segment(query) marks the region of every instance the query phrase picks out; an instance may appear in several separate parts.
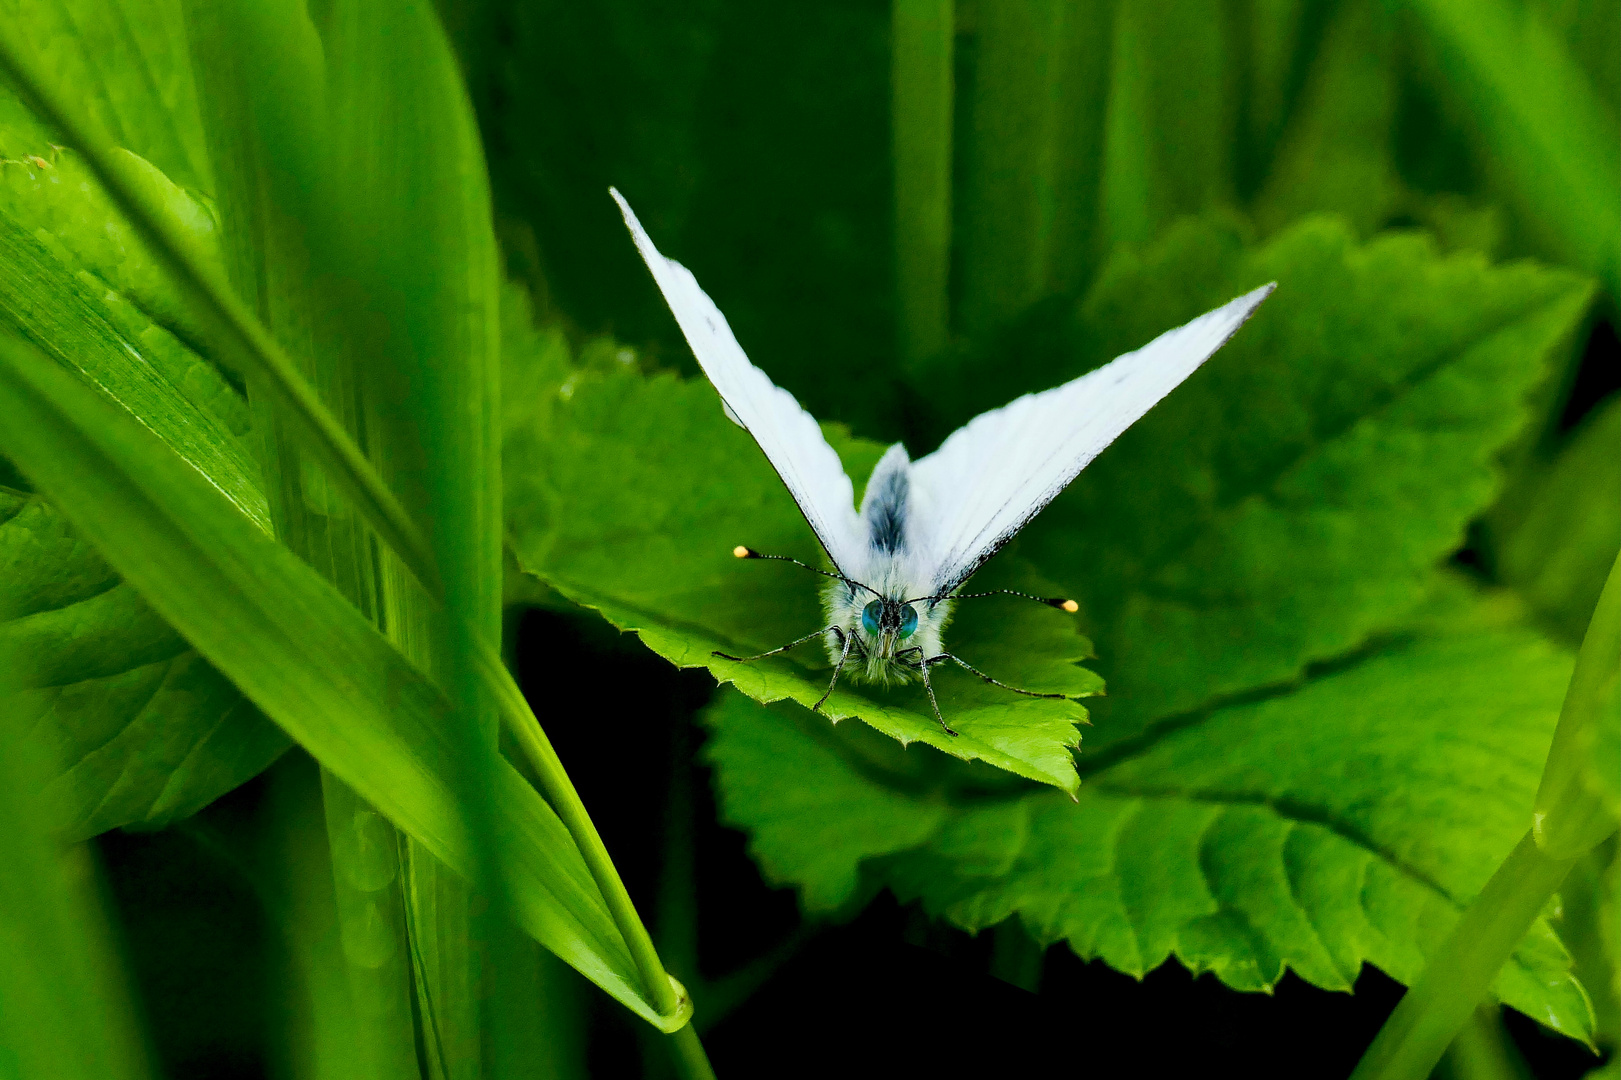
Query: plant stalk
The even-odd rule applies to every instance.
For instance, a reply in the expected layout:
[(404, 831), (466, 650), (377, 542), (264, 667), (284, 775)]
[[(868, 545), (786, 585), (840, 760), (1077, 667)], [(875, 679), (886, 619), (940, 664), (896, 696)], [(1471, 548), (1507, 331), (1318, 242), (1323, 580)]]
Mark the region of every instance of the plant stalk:
[(1489, 989), (1494, 978), (1574, 864), (1575, 859), (1553, 859), (1543, 852), (1529, 830), (1490, 880), (1398, 1004), (1353, 1072), (1351, 1080), (1425, 1080)]

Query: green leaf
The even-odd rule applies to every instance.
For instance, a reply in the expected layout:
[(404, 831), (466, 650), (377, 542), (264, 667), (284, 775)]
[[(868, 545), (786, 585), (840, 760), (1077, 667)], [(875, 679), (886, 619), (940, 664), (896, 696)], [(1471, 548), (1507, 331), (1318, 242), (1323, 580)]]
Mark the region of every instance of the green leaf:
[(432, 557), (417, 528), (339, 422), (327, 411), (290, 356), (231, 290), (213, 262), (197, 249), (187, 222), (175, 216), (173, 201), (153, 185), (150, 170), (114, 147), (109, 134), (77, 98), (70, 98), (42, 64), (43, 54), (26, 43), (15, 24), (0, 22), (0, 67), (42, 116), (76, 147), (112, 201), (204, 317), (214, 346), (227, 354), (227, 364), (261, 380), (289, 420), (297, 424), (305, 445), (327, 465), (331, 479), (344, 487), (381, 536), (430, 589), (438, 582)]
[[(246, 404), (218, 371), (154, 319), (167, 314), (170, 325), (185, 328), (181, 305), (167, 279), (74, 154), (68, 152), (51, 169), (0, 169), (0, 255), (11, 270), (0, 281), (0, 324), (11, 327), (133, 412), (267, 530), (270, 516), (260, 489), (259, 470), (243, 438), (249, 427)], [(120, 155), (187, 227), (190, 240), (205, 251), (214, 242), (212, 220), (196, 203), (132, 153)]]
[(44, 789), (57, 832), (78, 840), (120, 826), (157, 828), (189, 815), (265, 769), (289, 745), (286, 736), (252, 707), (230, 683), (185, 643), (68, 525), (42, 497), (0, 491), (0, 642), (19, 669), (33, 675), (34, 687), (18, 694), (12, 711), (51, 746), (54, 768)]
[[(41, 498), (0, 493), (6, 524), (0, 527), (4, 635), (34, 663), (38, 686), (24, 697), (59, 764), (48, 791), (59, 829), (74, 838), (126, 825), (154, 828), (190, 814), (260, 771), (286, 747), (288, 740), (153, 612)], [(247, 403), (215, 368), (166, 327), (189, 330), (183, 304), (158, 265), (71, 150), (59, 155), (21, 120), (3, 134), (11, 150), (32, 150), (48, 165), (0, 169), (0, 242), (11, 270), (0, 283), (0, 321), (25, 335), (140, 419), (263, 529), (271, 527), (257, 468), (249, 452)], [(207, 209), (144, 161), (124, 152), (132, 170), (185, 228), (199, 251), (212, 250), (215, 225)]]
[[(5, 342), (0, 354), (0, 449), (14, 460), (67, 512), (72, 523), (167, 620), (313, 756), (451, 867), (470, 875), (479, 864), (454, 787), (472, 769), (447, 731), (448, 702), (352, 605), (297, 557), (261, 532), (152, 435), (21, 343)], [(504, 765), (491, 780), (500, 863), (519, 923), (531, 934), (638, 1014), (656, 1022), (657, 1012), (641, 995), (636, 969), (577, 850), (560, 821), (514, 770)]]
[(1621, 503), (1614, 497), (1621, 484), (1621, 398), (1618, 394), (1589, 413), (1553, 462), (1532, 466), (1503, 500), (1505, 505), (1488, 520), (1494, 538), (1495, 569), (1501, 581), (1513, 587), (1570, 642), (1578, 642), (1585, 632), (1614, 554), (1621, 546)]
[[(830, 909), (857, 895), (858, 882), (889, 887), (960, 927), (977, 931), (1013, 916), (1042, 944), (1065, 940), (1076, 953), (1139, 976), (1174, 956), (1195, 972), (1209, 970), (1235, 989), (1269, 989), (1287, 969), (1324, 988), (1350, 989), (1363, 962), (1410, 982), (1466, 904), (1523, 832), (1571, 662), (1569, 655), (1516, 621), (1513, 605), (1464, 599), (1443, 604), (1432, 622), (1310, 676), (1296, 688), (1200, 713), (1139, 743), (1117, 746), (1089, 763), (1077, 803), (1053, 792), (987, 787), (985, 772), (936, 759), (932, 770), (894, 749), (841, 728), (831, 733), (794, 707), (763, 708), (730, 693), (703, 714), (713, 735), (704, 752), (717, 768), (724, 818), (751, 833), (751, 850), (775, 883), (798, 885), (807, 908)], [(1496, 985), (1504, 1000), (1555, 1028), (1582, 1037), (1590, 1024), (1585, 1000), (1552, 933), (1539, 921)]]
[[(1494, 459), (1528, 424), (1527, 396), (1545, 379), (1554, 354), (1578, 326), (1592, 294), (1587, 283), (1567, 273), (1521, 264), (1492, 268), (1475, 256), (1440, 258), (1421, 237), (1394, 234), (1361, 247), (1334, 221), (1307, 220), (1263, 247), (1246, 249), (1235, 232), (1209, 223), (1185, 223), (1144, 254), (1120, 256), (1070, 315), (1055, 347), (1004, 364), (1002, 356), (933, 382), (953, 424), (977, 407), (1070, 378), (1262, 282), (1278, 280), (1278, 293), (1213, 360), (1110, 447), (1028, 530), (1023, 551), (1080, 600), (1109, 688), (1092, 748), (1132, 736), (1144, 727), (1220, 699), (1296, 679), (1308, 664), (1340, 656), (1399, 623), (1422, 596), (1433, 566), (1459, 545), (1467, 522), (1490, 502), (1500, 481)], [(997, 393), (973, 380), (997, 371)]]
[[(824, 626), (818, 602), (822, 580), (794, 567), (738, 561), (731, 553), (737, 544), (815, 562), (818, 548), (791, 498), (746, 433), (728, 421), (712, 388), (704, 382), (575, 369), (532, 403), (532, 422), (509, 435), (507, 511), (512, 543), (522, 566), (570, 599), (598, 610), (619, 629), (636, 631), (651, 649), (682, 667), (702, 666), (760, 701), (791, 699), (808, 706), (823, 696), (832, 666), (818, 642), (752, 665), (711, 656), (715, 649), (739, 656), (764, 652)], [(1086, 711), (1074, 702), (1021, 698), (960, 673), (937, 679), (941, 708), (960, 737), (946, 736), (919, 686), (889, 691), (843, 679), (822, 710), (830, 721), (856, 717), (903, 744), (917, 741), (1071, 791), (1076, 783), (1070, 751)], [(1081, 697), (1102, 688), (1094, 675), (1073, 665), (1090, 654), (1090, 646), (1063, 614), (1015, 600), (982, 600), (961, 605), (947, 638), (968, 661), (1014, 686)], [(1047, 586), (1017, 559), (1006, 554), (974, 581), (985, 588), (1018, 587), (1039, 592)], [(883, 448), (829, 430), (852, 476), (865, 478)]]
[[(118, 145), (136, 150), (184, 187), (211, 192), (212, 171), (199, 120), (180, 4), (174, 0), (44, 0), (8, 5), (5, 17), (16, 40), (57, 85), (71, 87), (79, 105)], [(51, 134), (8, 93), (0, 93), (0, 128), (28, 132), (31, 137), (21, 146), (5, 145), (7, 154), (42, 153), (29, 144), (33, 137)]]

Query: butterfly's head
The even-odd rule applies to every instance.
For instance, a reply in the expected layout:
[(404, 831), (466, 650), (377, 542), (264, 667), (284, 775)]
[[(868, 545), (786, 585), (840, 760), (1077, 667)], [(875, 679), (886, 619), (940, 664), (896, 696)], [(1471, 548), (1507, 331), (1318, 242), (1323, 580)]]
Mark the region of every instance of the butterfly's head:
[(917, 631), (919, 620), (918, 612), (913, 605), (889, 598), (874, 599), (863, 607), (860, 623), (873, 644), (878, 658), (885, 660), (892, 659), (896, 652), (911, 645), (910, 640)]

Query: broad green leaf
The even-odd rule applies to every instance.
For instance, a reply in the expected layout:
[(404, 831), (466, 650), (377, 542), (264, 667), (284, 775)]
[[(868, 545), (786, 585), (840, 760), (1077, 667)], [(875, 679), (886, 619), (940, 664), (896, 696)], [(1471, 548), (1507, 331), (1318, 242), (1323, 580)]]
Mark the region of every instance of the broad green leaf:
[[(751, 833), (751, 850), (774, 883), (798, 885), (807, 908), (828, 909), (855, 897), (861, 884), (886, 885), (966, 930), (980, 930), (1015, 915), (1039, 942), (1067, 941), (1075, 952), (1139, 977), (1172, 956), (1241, 990), (1269, 989), (1287, 969), (1321, 987), (1349, 990), (1364, 962), (1410, 982), (1466, 904), (1523, 833), (1572, 658), (1517, 620), (1517, 608), (1500, 600), (1439, 602), (1435, 619), (1336, 665), (1319, 668), (1300, 686), (1194, 715), (1133, 744), (1118, 744), (1088, 765), (1077, 803), (1055, 792), (987, 787), (983, 768), (922, 761), (844, 727), (831, 733), (793, 705), (767, 709), (729, 693), (704, 714), (713, 736), (704, 753), (717, 768), (724, 818)], [(1503, 1000), (1559, 1030), (1581, 1037), (1589, 1027), (1586, 1003), (1557, 941), (1540, 921), (1496, 984)]]
[(1278, 280), (1279, 291), (1221, 352), (1099, 457), (1028, 529), (1021, 551), (1079, 600), (1109, 688), (1090, 748), (1134, 735), (1147, 725), (1237, 694), (1294, 680), (1311, 663), (1342, 655), (1398, 623), (1421, 597), (1432, 567), (1460, 543), (1466, 523), (1489, 503), (1499, 483), (1493, 457), (1527, 426), (1527, 396), (1547, 377), (1549, 359), (1579, 324), (1592, 290), (1568, 273), (1519, 264), (1492, 269), (1475, 256), (1442, 258), (1420, 237), (1398, 234), (1359, 247), (1340, 223), (1309, 219), (1263, 247), (1246, 249), (1236, 232), (1207, 222), (1185, 222), (1146, 253), (1120, 255), (1040, 347), (999, 352), (933, 375), (929, 385), (948, 428), (991, 404), (1068, 379), (1264, 281)]
[(1501, 512), (1490, 518), (1497, 576), (1516, 590), (1570, 642), (1580, 641), (1594, 610), (1606, 574), (1621, 543), (1621, 503), (1615, 496), (1621, 485), (1621, 396), (1615, 396), (1588, 415), (1553, 462), (1531, 468), (1519, 479)]
[[(479, 861), (453, 787), (469, 770), (462, 746), (447, 737), (445, 698), (327, 582), (248, 521), (160, 441), (21, 343), (6, 342), (0, 353), (0, 451), (15, 460), (64, 511), (76, 527), (152, 606), (315, 758), (463, 875), (475, 872)], [(513, 769), (504, 766), (492, 780), (501, 866), (518, 921), (526, 930), (638, 1014), (656, 1022), (656, 1011), (641, 996), (638, 976), (597, 889), (561, 822)]]
[[(0, 812), (6, 824), (0, 831), (0, 857), (6, 869), (0, 876), (0, 1060), (0, 1074), (9, 1077), (51, 1076), (67, 1080), (139, 1080), (152, 1074), (127, 994), (127, 981), (116, 960), (115, 938), (105, 912), (100, 908), (94, 863), (85, 845), (63, 846), (53, 816), (38, 794), (51, 768), (47, 751), (30, 737), (27, 705), (20, 709), (9, 685), (0, 685)], [(0, 640), (0, 670), (6, 682), (26, 665)]]
[[(823, 580), (795, 567), (738, 561), (731, 554), (737, 544), (815, 562), (818, 549), (795, 504), (745, 432), (727, 420), (713, 389), (705, 382), (578, 369), (570, 372), (533, 401), (530, 423), (509, 433), (507, 445), (507, 519), (518, 562), (572, 601), (598, 610), (619, 629), (636, 631), (647, 646), (682, 667), (701, 666), (759, 700), (815, 703), (825, 692), (833, 667), (818, 641), (760, 663), (739, 664), (710, 655), (717, 650), (744, 656), (764, 652), (823, 627), (818, 598)], [(828, 722), (854, 716), (903, 744), (918, 741), (1071, 791), (1076, 783), (1071, 753), (1085, 710), (1073, 702), (1018, 697), (959, 672), (936, 678), (941, 708), (960, 736), (948, 737), (930, 711), (921, 686), (885, 690), (843, 679), (823, 708)], [(1095, 675), (1074, 665), (1091, 651), (1069, 616), (1022, 601), (993, 599), (961, 603), (946, 640), (970, 662), (1014, 686), (1081, 697), (1101, 689)], [(1046, 585), (1015, 558), (1004, 554), (975, 584), (1041, 591)], [(883, 448), (831, 432), (851, 474), (864, 479)], [(537, 362), (557, 362), (551, 352)]]
[(67, 839), (82, 839), (119, 826), (161, 827), (196, 811), (266, 768), (289, 745), (286, 736), (253, 708), (229, 682), (184, 642), (67, 524), (63, 516), (39, 496), (0, 491), (0, 647), (30, 676), (31, 685), (10, 708), (49, 749), (54, 766), (44, 790), (56, 830)]

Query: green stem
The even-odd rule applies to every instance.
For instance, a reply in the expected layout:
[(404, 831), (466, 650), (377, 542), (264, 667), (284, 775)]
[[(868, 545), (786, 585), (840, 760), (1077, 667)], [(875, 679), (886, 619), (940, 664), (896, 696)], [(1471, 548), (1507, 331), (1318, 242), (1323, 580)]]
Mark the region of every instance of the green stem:
[(690, 1080), (717, 1080), (694, 1025), (689, 1023), (670, 1036), (673, 1056), (679, 1075)]
[(951, 237), (952, 138), (954, 83), (953, 68), (954, 0), (894, 0), (892, 10), (892, 113), (899, 352), (903, 365), (909, 366), (944, 349), (949, 335), (949, 268)]
[(76, 111), (34, 65), (31, 56), (0, 29), (0, 67), (34, 104), (43, 118), (76, 149), (132, 227), (192, 301), (212, 317), (245, 374), (263, 378), (301, 428), (311, 450), (355, 500), (362, 515), (430, 592), (438, 596), (441, 588), (431, 547), (389, 488), (266, 328), (256, 319), (217, 272), (201, 260), (161, 206), (151, 199), (141, 180), (116, 157), (107, 134), (92, 119)]
[(1479, 1005), (1449, 1046), (1434, 1075), (1440, 1080), (1533, 1080), (1502, 1020), (1500, 1006), (1493, 1004)]
[(1390, 1016), (1352, 1075), (1352, 1080), (1425, 1080), (1489, 989), (1491, 983), (1576, 860), (1549, 858), (1528, 831), (1471, 905)]
[[(713, 1076), (695, 1032), (683, 1039), (679, 1033), (690, 1030), (691, 1002), (683, 987), (666, 972), (653, 943), (596, 828), (551, 743), (511, 675), (492, 648), (485, 648), (480, 654), (482, 673), (497, 703), (503, 721), (538, 778), (544, 795), (574, 839), (638, 968), (648, 997), (667, 1025), (660, 1028), (677, 1036), (675, 1046), (678, 1060), (691, 1077)], [(702, 1069), (694, 1072), (692, 1062), (702, 1062)]]

